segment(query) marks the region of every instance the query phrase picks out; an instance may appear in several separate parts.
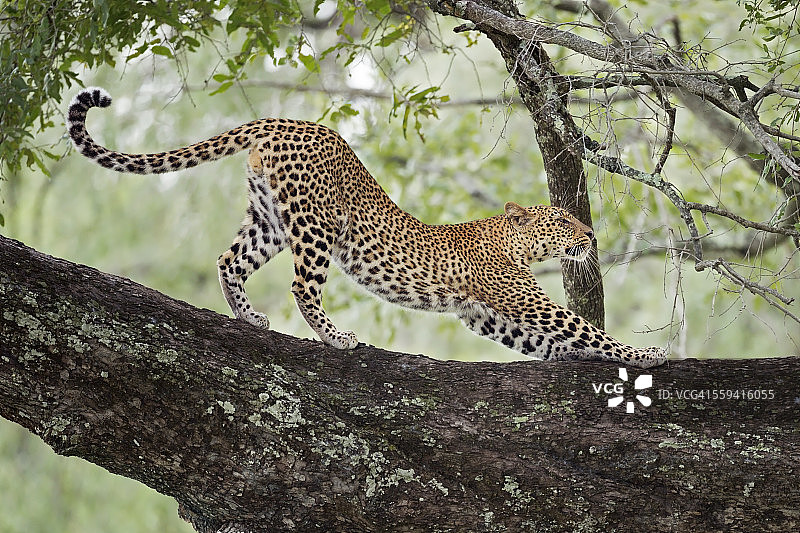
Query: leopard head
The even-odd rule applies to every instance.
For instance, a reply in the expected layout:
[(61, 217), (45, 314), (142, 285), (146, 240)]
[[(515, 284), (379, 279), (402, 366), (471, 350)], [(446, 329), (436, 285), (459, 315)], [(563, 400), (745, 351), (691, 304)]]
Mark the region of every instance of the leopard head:
[(512, 229), (512, 246), (522, 252), (526, 263), (538, 262), (551, 258), (565, 258), (577, 261), (584, 261), (590, 254), (594, 234), (591, 228), (581, 222), (564, 209), (545, 205), (523, 207), (513, 202), (507, 202), (505, 206), (505, 214)]

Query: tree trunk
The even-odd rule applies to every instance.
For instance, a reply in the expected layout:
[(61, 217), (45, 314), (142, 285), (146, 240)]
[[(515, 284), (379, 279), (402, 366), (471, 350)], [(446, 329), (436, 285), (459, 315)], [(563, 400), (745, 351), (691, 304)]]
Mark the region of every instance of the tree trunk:
[[(592, 226), (591, 210), (582, 160), (583, 152), (583, 138), (567, 109), (568, 89), (559, 84), (560, 77), (540, 43), (522, 40), (510, 34), (493, 31), (490, 27), (479, 24), (474, 27), (488, 36), (501, 54), (525, 104), (533, 120), (536, 139), (542, 154), (547, 179), (551, 205), (565, 208), (586, 225)], [(599, 328), (604, 329), (604, 295), (601, 274), (597, 260), (579, 264), (580, 272), (573, 261), (562, 260), (562, 272), (567, 306)], [(514, 2), (485, 0), (477, 2), (512, 18), (521, 18)], [(445, 15), (456, 15), (455, 6), (449, 2), (429, 2), (435, 12)], [(597, 244), (593, 242), (593, 257), (597, 257)]]
[[(0, 414), (34, 432), (60, 454), (79, 456), (178, 499), (181, 511), (200, 531), (656, 531), (791, 531), (800, 526), (800, 493), (797, 489), (800, 363), (799, 359), (680, 361), (650, 371), (654, 386), (637, 392), (653, 399), (648, 407), (637, 401), (631, 385), (618, 379), (618, 367), (600, 363), (468, 363), (437, 360), (362, 346), (348, 352), (254, 327), (170, 298), (134, 282), (43, 254), (0, 236)], [(636, 409), (628, 415), (625, 405), (607, 407), (615, 386)]]

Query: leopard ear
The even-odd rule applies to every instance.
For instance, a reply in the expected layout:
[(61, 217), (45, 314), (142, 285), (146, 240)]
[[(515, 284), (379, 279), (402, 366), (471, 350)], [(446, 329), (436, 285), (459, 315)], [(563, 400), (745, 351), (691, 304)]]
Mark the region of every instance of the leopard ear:
[(514, 227), (522, 227), (531, 223), (534, 217), (532, 215), (527, 209), (514, 202), (507, 202), (504, 207), (505, 214), (509, 219)]

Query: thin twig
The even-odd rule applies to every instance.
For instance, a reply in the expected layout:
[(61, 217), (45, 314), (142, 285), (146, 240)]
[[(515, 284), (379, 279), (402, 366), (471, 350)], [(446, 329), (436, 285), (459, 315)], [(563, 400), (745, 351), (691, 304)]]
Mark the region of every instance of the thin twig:
[[(774, 289), (762, 285), (746, 278), (737, 272), (729, 262), (721, 258), (713, 260), (701, 261), (695, 264), (696, 270), (701, 271), (710, 268), (717, 272), (724, 277), (736, 283), (750, 292), (762, 297), (768, 303), (782, 312), (800, 324), (800, 318), (785, 307), (792, 304), (795, 299), (784, 295)], [(774, 301), (777, 300), (782, 303)]]
[(800, 100), (800, 93), (796, 90), (790, 90), (776, 84), (773, 88), (774, 92), (779, 95), (788, 98), (796, 99)]
[(676, 121), (676, 110), (671, 104), (668, 97), (664, 92), (662, 87), (658, 85), (654, 79), (650, 76), (646, 75), (649, 79), (662, 107), (663, 107), (668, 117), (667, 134), (661, 154), (658, 161), (655, 166), (653, 174), (660, 175), (671, 151), (673, 145), (675, 121)]
[(761, 125), (764, 130), (768, 133), (777, 137), (800, 142), (800, 137), (790, 134), (782, 132), (781, 130), (772, 126), (766, 125), (762, 123)]
[(767, 232), (785, 235), (796, 238), (800, 237), (800, 231), (797, 230), (790, 226), (776, 226), (768, 224), (751, 221), (722, 208), (694, 202), (686, 202), (685, 205), (687, 209), (713, 214), (727, 218), (735, 222), (741, 226)]

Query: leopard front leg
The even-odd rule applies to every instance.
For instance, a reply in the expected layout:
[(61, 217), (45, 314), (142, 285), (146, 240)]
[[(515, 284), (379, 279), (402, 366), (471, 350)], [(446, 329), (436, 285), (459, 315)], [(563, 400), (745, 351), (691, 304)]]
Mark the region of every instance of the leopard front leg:
[(477, 335), (484, 336), (509, 348), (527, 355), (541, 359), (549, 359), (550, 346), (544, 339), (532, 334), (530, 330), (520, 326), (484, 304), (474, 303), (458, 315), (463, 323)]
[(460, 314), (461, 321), (473, 331), (481, 336), (485, 336), (514, 350), (535, 358), (553, 361), (604, 361), (620, 363), (641, 368), (648, 368), (662, 364), (666, 360), (667, 352), (659, 348), (637, 348), (626, 345), (612, 338), (604, 331), (592, 325), (571, 311), (553, 304), (551, 310), (553, 314), (537, 321), (526, 318), (513, 320), (485, 305), (475, 303)]
[(330, 263), (330, 249), (333, 242), (333, 238), (325, 239), (306, 239), (312, 242), (298, 242), (293, 245), (293, 249), (295, 276), (292, 286), (292, 292), (299, 310), (308, 324), (317, 334), (323, 342), (339, 349), (352, 349), (358, 345), (358, 339), (352, 331), (339, 331), (327, 316), (321, 304), (322, 289), (327, 279), (327, 274)]

